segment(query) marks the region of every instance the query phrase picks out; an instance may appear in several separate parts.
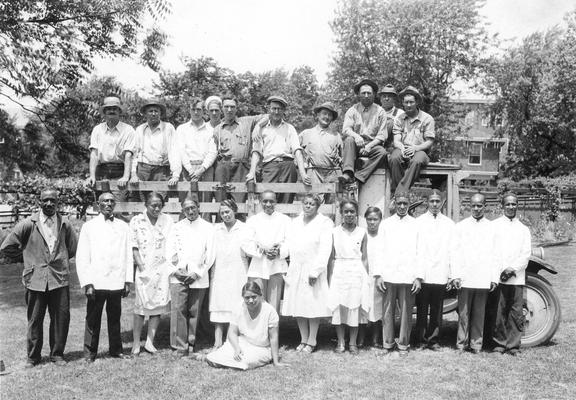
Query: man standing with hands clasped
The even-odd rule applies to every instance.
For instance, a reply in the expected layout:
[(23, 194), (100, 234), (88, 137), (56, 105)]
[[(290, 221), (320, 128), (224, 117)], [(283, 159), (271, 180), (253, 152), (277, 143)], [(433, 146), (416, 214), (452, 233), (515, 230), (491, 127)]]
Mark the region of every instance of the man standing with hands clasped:
[(69, 259), (76, 255), (77, 237), (69, 222), (58, 213), (58, 193), (54, 188), (43, 189), (40, 196), (41, 212), (34, 213), (31, 217), (17, 224), (1, 245), (0, 252), (9, 258), (18, 260), (23, 258), (24, 266), (22, 281), (26, 289), (26, 299), (28, 322), (26, 368), (31, 368), (40, 362), (43, 343), (43, 323), (47, 307), (50, 317), (49, 339), (50, 347), (50, 360), (57, 365), (65, 365), (63, 355), (68, 335), (70, 316), (69, 285)]
[[(380, 227), (382, 239), (382, 251), (386, 256), (381, 263), (381, 271), (375, 271), (376, 286), (383, 294), (383, 356), (392, 350), (397, 343), (400, 355), (406, 355), (410, 346), (410, 338), (412, 318), (412, 310), (415, 296), (421, 289), (423, 274), (416, 259), (417, 243), (417, 222), (412, 216), (408, 215), (409, 203), (409, 193), (397, 193), (395, 197), (396, 213), (383, 221)], [(396, 306), (397, 301), (400, 309), (401, 322), (398, 340), (396, 342), (394, 330)]]
[(80, 233), (76, 258), (76, 265), (80, 286), (84, 289), (87, 300), (87, 307), (84, 344), (85, 361), (93, 362), (97, 356), (99, 341), (102, 312), (105, 304), (108, 323), (109, 355), (113, 358), (130, 358), (123, 354), (121, 335), (121, 325), (120, 320), (122, 309), (121, 299), (130, 293), (130, 285), (133, 281), (134, 268), (132, 246), (128, 224), (112, 216), (116, 203), (113, 193), (106, 192), (100, 195), (98, 201), (100, 214), (84, 224)]
[(515, 194), (509, 193), (504, 195), (502, 202), (504, 215), (494, 221), (496, 266), (500, 272), (500, 278), (498, 308), (492, 340), (497, 344), (493, 351), (500, 353), (506, 352), (511, 355), (518, 355), (522, 335), (524, 328), (523, 299), (523, 287), (525, 283), (525, 272), (531, 253), (531, 237), (529, 229), (516, 217), (518, 201)]
[(453, 278), (450, 284), (459, 290), (458, 299), (458, 312), (459, 316), (456, 348), (462, 352), (469, 348), (473, 353), (478, 353), (482, 350), (485, 310), (488, 293), (496, 289), (500, 273), (494, 259), (494, 225), (484, 216), (485, 210), (485, 195), (478, 193), (472, 196), (470, 200), (472, 215), (456, 224), (454, 246), (452, 254)]

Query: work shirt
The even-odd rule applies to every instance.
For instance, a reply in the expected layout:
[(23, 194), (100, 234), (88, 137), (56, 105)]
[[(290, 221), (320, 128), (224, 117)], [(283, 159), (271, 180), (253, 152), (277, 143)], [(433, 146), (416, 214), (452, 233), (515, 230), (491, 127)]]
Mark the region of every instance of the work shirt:
[(230, 124), (223, 120), (214, 130), (214, 136), (216, 144), (218, 156), (218, 160), (232, 161), (236, 162), (241, 161), (250, 161), (250, 156), (252, 149), (252, 132), (256, 124), (265, 114), (253, 116), (236, 117)]
[(278, 158), (294, 158), (294, 154), (301, 148), (297, 132), (292, 125), (284, 121), (277, 126), (273, 126), (269, 121), (264, 127), (257, 125), (254, 130), (252, 135), (253, 145), (253, 152), (260, 154), (263, 164)]
[(134, 268), (131, 236), (129, 225), (117, 218), (107, 219), (101, 214), (83, 224), (80, 234), (76, 259), (76, 265), (80, 286), (85, 287), (91, 283), (96, 290), (123, 290), (126, 282), (133, 282)]
[(511, 277), (505, 282), (501, 282), (510, 285), (525, 285), (525, 271), (528, 264), (531, 253), (531, 235), (529, 229), (516, 217), (511, 220), (507, 216), (503, 216), (493, 221), (495, 236), (495, 253), (497, 266), (500, 273), (506, 269), (511, 268), (515, 271), (516, 275)]
[(382, 107), (374, 103), (366, 109), (361, 103), (357, 103), (348, 109), (344, 116), (343, 129), (343, 137), (359, 135), (366, 141), (371, 141), (376, 138), (381, 140), (383, 143), (387, 141), (388, 135), (386, 128), (386, 113)]
[(40, 213), (40, 218), (39, 223), (41, 230), (41, 232), (45, 240), (49, 250), (52, 254), (56, 240), (57, 231), (56, 230), (56, 215), (50, 216)]
[(384, 258), (376, 269), (375, 274), (380, 276), (386, 282), (405, 284), (412, 284), (416, 278), (423, 279), (423, 271), (419, 270), (420, 266), (416, 259), (418, 223), (412, 216), (407, 215), (402, 218), (395, 214), (383, 220), (379, 228), (378, 238), (381, 242), (383, 256)]
[(97, 150), (99, 163), (123, 163), (126, 151), (135, 154), (136, 148), (136, 138), (134, 129), (129, 125), (121, 121), (112, 129), (104, 122), (97, 125), (92, 130), (89, 148)]
[(300, 142), (304, 152), (304, 157), (308, 168), (340, 169), (342, 161), (342, 141), (340, 135), (331, 131), (329, 128), (324, 129), (317, 125), (315, 127), (303, 131), (300, 135)]
[(394, 119), (393, 134), (396, 138), (397, 135), (401, 136), (401, 142), (406, 145), (419, 145), (423, 143), (428, 139), (434, 140), (435, 136), (435, 124), (434, 120), (430, 115), (420, 109), (418, 113), (413, 119), (405, 113), (400, 114)]
[(477, 289), (489, 289), (492, 282), (498, 282), (500, 273), (494, 258), (494, 224), (485, 217), (477, 220), (471, 216), (456, 224), (454, 246), (451, 255), (452, 277), (461, 279), (462, 287)]
[[(188, 286), (194, 289), (207, 288), (209, 285), (209, 279), (208, 272), (215, 260), (214, 229), (212, 224), (199, 217), (195, 220), (191, 221), (186, 218), (175, 224), (168, 237), (166, 247), (166, 258), (170, 264), (172, 269), (172, 274), (179, 269), (185, 270), (188, 274), (195, 273), (199, 278)], [(182, 283), (173, 276), (169, 279), (171, 283)]]
[(405, 113), (404, 112), (404, 111), (394, 106), (389, 110), (388, 111), (384, 109), (384, 112), (386, 116), (386, 118), (390, 120), (390, 119), (393, 120), (398, 116)]
[(77, 237), (74, 230), (69, 221), (58, 214), (55, 215), (55, 241), (51, 251), (40, 227), (40, 219), (47, 217), (41, 212), (33, 214), (28, 218), (18, 223), (8, 235), (0, 246), (0, 253), (12, 259), (23, 261), (24, 265), (22, 280), (24, 287), (30, 290), (43, 292), (47, 290), (52, 290), (69, 285), (69, 278), (70, 272), (69, 259), (75, 257), (77, 246)]
[(201, 164), (205, 170), (211, 167), (216, 159), (217, 152), (213, 134), (213, 128), (209, 123), (203, 122), (198, 128), (191, 121), (177, 126), (174, 145), (175, 147), (175, 154), (177, 158), (177, 164), (174, 173), (180, 174), (182, 166), (191, 174), (195, 171), (193, 164)]
[[(249, 218), (246, 223), (251, 230), (252, 236), (248, 242), (243, 246), (244, 252), (252, 258), (248, 272), (248, 276), (257, 278), (268, 279), (270, 275), (281, 273), (286, 273), (288, 266), (286, 260), (289, 250), (285, 244), (286, 237), (289, 227), (291, 219), (284, 214), (274, 211), (270, 216), (262, 211), (257, 214)], [(274, 244), (280, 246), (280, 253), (278, 257), (273, 260), (269, 260), (262, 250), (271, 248)]]
[(172, 177), (178, 177), (180, 173), (176, 174), (178, 159), (174, 154), (173, 143), (175, 135), (175, 128), (171, 123), (162, 121), (153, 130), (146, 122), (137, 127), (135, 132), (136, 138), (136, 151), (132, 168), (132, 175), (136, 174), (138, 162), (156, 166), (165, 166), (170, 165)]
[(417, 257), (417, 261), (420, 265), (419, 269), (424, 272), (424, 283), (446, 285), (451, 277), (450, 260), (450, 254), (454, 237), (455, 224), (451, 219), (440, 213), (435, 217), (429, 211), (416, 219), (418, 224)]

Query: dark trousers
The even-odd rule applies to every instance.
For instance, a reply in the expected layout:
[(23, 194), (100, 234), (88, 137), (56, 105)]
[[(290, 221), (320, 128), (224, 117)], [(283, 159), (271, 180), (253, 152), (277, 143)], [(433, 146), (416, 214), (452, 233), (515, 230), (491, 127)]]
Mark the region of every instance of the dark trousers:
[(493, 338), (496, 345), (503, 347), (507, 350), (516, 349), (520, 347), (521, 340), (524, 329), (525, 318), (523, 312), (523, 285), (514, 285), (500, 284), (500, 293), (498, 305), (498, 309)]
[[(96, 180), (116, 180), (121, 178), (124, 174), (124, 163), (103, 163), (97, 165), (96, 170)], [(129, 193), (127, 189), (118, 190), (111, 190), (117, 198), (116, 201), (124, 201), (128, 199)], [(95, 196), (98, 196), (103, 192), (97, 191)]]
[(110, 355), (114, 356), (122, 353), (121, 327), (120, 320), (122, 310), (121, 299), (122, 290), (95, 290), (95, 299), (87, 299), (87, 309), (84, 342), (84, 355), (93, 359), (97, 356), (99, 342), (102, 314), (105, 303), (106, 305), (106, 310), (108, 330), (109, 348)]
[(485, 289), (461, 288), (458, 297), (458, 310), (459, 316), (456, 347), (459, 349), (465, 349), (469, 346), (472, 350), (481, 350), (483, 342), (483, 333), (486, 302), (489, 290)]
[[(214, 180), (214, 167), (212, 166), (206, 170), (202, 176), (199, 181), (204, 182), (210, 182)], [(213, 193), (212, 191), (206, 191), (198, 193), (198, 202), (212, 202)], [(185, 199), (190, 196), (190, 191), (185, 192), (180, 192), (178, 196), (181, 203)], [(201, 212), (201, 217), (207, 221), (212, 222), (211, 214), (206, 212)], [(185, 181), (190, 181), (190, 175), (186, 169), (183, 169), (182, 176)], [(185, 218), (181, 211), (180, 218), (181, 219)], [(192, 165), (197, 168), (201, 165)]]
[[(262, 165), (261, 174), (263, 183), (270, 183), (274, 182), (283, 183), (296, 183), (298, 179), (298, 171), (293, 159), (287, 159), (285, 160), (273, 160)], [(291, 203), (294, 198), (294, 194), (290, 193), (284, 193), (280, 194), (277, 194), (277, 203)]]
[(396, 147), (388, 157), (388, 164), (390, 169), (391, 181), (391, 189), (392, 193), (399, 192), (407, 192), (412, 186), (415, 181), (419, 178), (420, 170), (428, 164), (430, 160), (427, 154), (423, 151), (417, 151), (410, 160), (405, 160), (402, 156), (402, 152)]
[(43, 292), (30, 290), (26, 290), (25, 298), (27, 307), (28, 330), (27, 333), (27, 346), (28, 360), (36, 363), (40, 361), (43, 342), (43, 323), (47, 307), (50, 318), (49, 332), (50, 360), (62, 359), (69, 331), (70, 313), (69, 286)]
[(484, 328), (484, 339), (483, 344), (485, 348), (490, 348), (495, 346), (494, 340), (493, 340), (495, 324), (498, 311), (498, 307), (500, 292), (501, 285), (498, 285), (493, 291), (488, 294), (485, 311)]
[(356, 179), (362, 183), (365, 183), (372, 173), (380, 166), (384, 166), (386, 159), (385, 157), (387, 153), (384, 147), (381, 145), (374, 146), (367, 155), (368, 161), (363, 164), (362, 167), (356, 170), (356, 161), (359, 156), (358, 151), (359, 151), (353, 137), (347, 136), (343, 143), (343, 155), (342, 168), (343, 172), (353, 173)]
[[(214, 174), (214, 181), (226, 183), (231, 182), (239, 182), (244, 185), (246, 181), (246, 175), (248, 174), (250, 167), (250, 161), (228, 161), (222, 160), (217, 162)], [(237, 203), (244, 202), (246, 198), (246, 193), (234, 193), (232, 196)], [(220, 190), (215, 193), (216, 202), (220, 202), (226, 198)]]
[(433, 344), (438, 342), (440, 327), (441, 329), (443, 314), (443, 303), (445, 291), (445, 285), (439, 284), (429, 284), (423, 283), (421, 291), (416, 296), (417, 315), (416, 326), (416, 339), (417, 343), (422, 343)]
[(190, 346), (194, 346), (196, 339), (196, 333), (200, 311), (207, 289), (191, 289), (187, 285), (180, 283), (170, 283), (171, 302), (170, 339), (170, 344), (173, 349), (184, 351), (188, 351)]
[[(167, 165), (162, 166), (146, 164), (146, 163), (139, 162), (137, 166), (137, 176), (140, 181), (168, 181), (171, 176), (170, 167)], [(144, 202), (149, 191), (133, 191), (131, 196), (132, 200)], [(159, 193), (166, 199), (167, 196), (172, 197), (177, 197), (177, 192), (170, 192), (160, 191)]]
[(386, 291), (384, 292), (383, 303), (383, 317), (382, 321), (383, 327), (383, 348), (388, 350), (393, 348), (395, 344), (395, 332), (394, 325), (395, 321), (396, 301), (400, 309), (400, 328), (399, 337), (397, 343), (399, 350), (406, 350), (409, 348), (412, 318), (412, 309), (414, 302), (414, 296), (411, 292), (411, 284), (401, 284), (385, 282)]

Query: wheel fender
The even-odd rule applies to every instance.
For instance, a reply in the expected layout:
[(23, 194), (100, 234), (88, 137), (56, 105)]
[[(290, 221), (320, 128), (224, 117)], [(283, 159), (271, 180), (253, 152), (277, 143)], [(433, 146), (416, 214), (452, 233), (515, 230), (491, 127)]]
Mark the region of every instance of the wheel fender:
[(538, 274), (539, 271), (543, 269), (552, 274), (557, 274), (558, 272), (555, 267), (550, 264), (546, 262), (541, 258), (536, 256), (531, 256), (529, 260), (528, 265), (526, 269), (527, 272), (535, 274)]

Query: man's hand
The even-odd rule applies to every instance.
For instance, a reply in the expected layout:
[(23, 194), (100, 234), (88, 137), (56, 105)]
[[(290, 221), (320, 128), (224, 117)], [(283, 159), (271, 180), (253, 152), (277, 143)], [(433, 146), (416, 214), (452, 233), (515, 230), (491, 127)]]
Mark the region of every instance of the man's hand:
[(276, 259), (279, 254), (279, 249), (277, 246), (273, 246), (272, 248), (264, 250), (264, 253), (269, 260), (273, 260)]
[(509, 280), (510, 278), (514, 276), (515, 278), (516, 274), (515, 271), (511, 268), (507, 268), (501, 273), (500, 278), (501, 282), (505, 282)]
[(185, 283), (186, 280), (189, 276), (185, 270), (183, 269), (179, 269), (175, 271), (173, 275), (176, 279), (183, 283)]
[(354, 140), (356, 144), (357, 147), (363, 147), (365, 146), (365, 142), (363, 138), (360, 135), (356, 134), (358, 135), (354, 136)]
[(179, 178), (177, 177), (171, 177), (168, 181), (168, 186), (176, 186), (179, 181)]
[(312, 183), (311, 178), (304, 172), (305, 173), (301, 173), (303, 183), (308, 186), (310, 186)]
[(135, 184), (139, 182), (140, 181), (137, 175), (135, 174), (133, 174), (130, 179), (129, 181), (131, 184)]
[(384, 294), (387, 289), (385, 285), (384, 280), (381, 278), (383, 277), (377, 277), (376, 280), (376, 285), (377, 289), (381, 291)]
[(371, 147), (369, 143), (359, 150), (359, 154), (362, 156), (368, 156), (372, 148)]
[(96, 181), (96, 178), (92, 176), (89, 176), (85, 181), (85, 185), (90, 186), (94, 186)]
[(250, 171), (246, 176), (246, 181), (249, 181), (254, 180), (255, 182), (255, 173)]
[(234, 360), (239, 361), (243, 360), (242, 359), (243, 353), (240, 348), (234, 352), (234, 357), (233, 355)]
[(118, 178), (117, 184), (119, 188), (123, 189), (127, 185), (128, 179), (127, 177), (123, 177), (119, 179)]
[(196, 169), (190, 174), (190, 180), (193, 182), (198, 182), (202, 176), (205, 171), (206, 170), (202, 167), (200, 167)]
[(418, 278), (416, 278), (413, 282), (411, 290), (412, 295), (413, 294), (417, 294), (421, 289), (422, 283), (422, 279)]
[(490, 289), (489, 291), (492, 292), (495, 290), (498, 285), (499, 284), (495, 282), (491, 282)]
[(315, 277), (309, 276), (309, 278), (308, 282), (310, 286), (316, 285), (315, 284), (317, 281), (317, 277)]
[(91, 284), (90, 284), (85, 287), (85, 294), (88, 299), (94, 301), (95, 299), (95, 290), (93, 285)]
[(129, 295), (131, 290), (131, 286), (130, 283), (126, 282), (123, 289), (121, 294), (124, 298), (128, 296)]
[(414, 146), (410, 145), (406, 145), (404, 149), (402, 154), (404, 158), (410, 159), (411, 158), (414, 156), (416, 150), (415, 150)]
[(457, 279), (453, 279), (449, 284), (453, 287), (458, 290), (460, 290), (462, 286), (462, 282), (460, 278), (455, 278)]
[(189, 285), (193, 284), (193, 283), (199, 279), (200, 279), (199, 275), (195, 273), (190, 273), (192, 274), (188, 275), (184, 281), (184, 284)]

